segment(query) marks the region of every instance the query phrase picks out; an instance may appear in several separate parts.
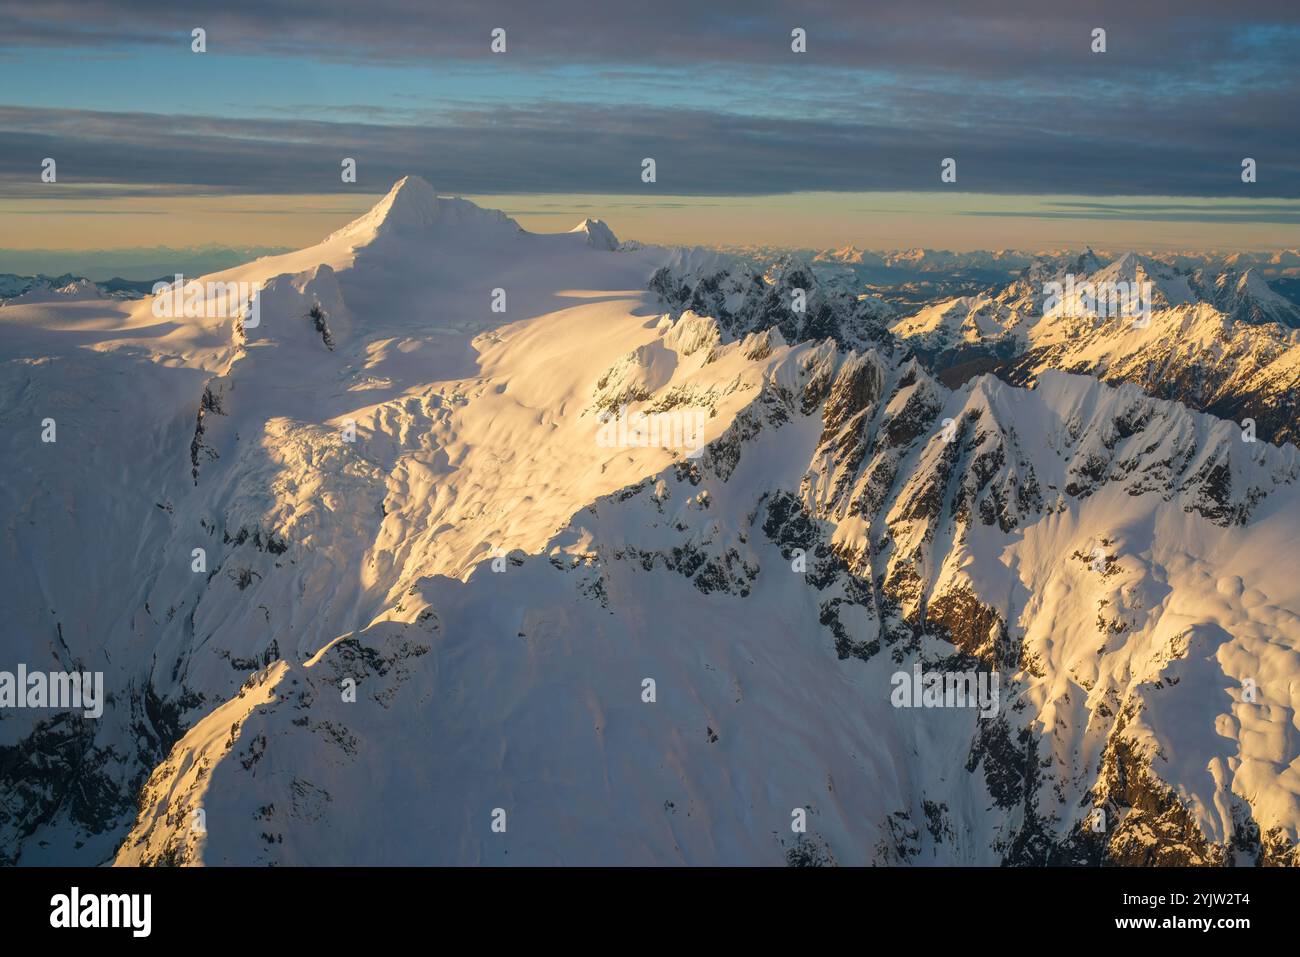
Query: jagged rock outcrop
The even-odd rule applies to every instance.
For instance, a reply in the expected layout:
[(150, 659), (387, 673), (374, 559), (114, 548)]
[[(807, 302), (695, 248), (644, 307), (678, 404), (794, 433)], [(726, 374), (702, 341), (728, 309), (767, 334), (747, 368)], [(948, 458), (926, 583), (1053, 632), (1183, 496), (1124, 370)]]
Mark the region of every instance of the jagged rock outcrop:
[(739, 264), (724, 268), (683, 270), (664, 266), (652, 276), (648, 287), (675, 315), (687, 310), (714, 318), (727, 337), (739, 338), (775, 327), (788, 343), (829, 338), (844, 346), (890, 348), (892, 339), (886, 327), (894, 312), (888, 303), (823, 283), (809, 264), (794, 256), (784, 256), (763, 274)]

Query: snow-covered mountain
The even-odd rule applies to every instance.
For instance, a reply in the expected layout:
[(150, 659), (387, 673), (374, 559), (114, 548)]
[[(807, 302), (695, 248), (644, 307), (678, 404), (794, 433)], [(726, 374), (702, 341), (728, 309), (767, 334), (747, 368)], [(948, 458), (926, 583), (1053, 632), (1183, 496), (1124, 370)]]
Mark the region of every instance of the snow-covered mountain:
[(1197, 270), (1190, 279), (1199, 299), (1213, 304), (1235, 323), (1260, 324), (1274, 323), (1291, 328), (1300, 328), (1300, 307), (1273, 291), (1255, 269), (1238, 270), (1230, 267), (1220, 271)]
[(62, 300), (112, 298), (117, 299), (135, 299), (149, 294), (153, 286), (153, 281), (135, 281), (116, 278), (96, 283), (82, 276), (67, 273), (56, 277), (42, 275), (32, 276), (22, 276), (11, 274), (0, 274), (0, 308), (9, 303), (57, 302)]
[[(1300, 690), (1300, 585), (1282, 560), (1300, 545), (1300, 451), (1245, 439), (1236, 424), (1097, 378), (1041, 369), (1027, 390), (984, 375), (948, 390), (885, 329), (888, 308), (819, 281), (794, 260), (760, 275), (709, 252), (620, 244), (599, 220), (547, 236), (407, 178), (367, 214), (308, 250), (260, 260), (204, 280), (260, 285), (260, 318), (158, 319), (149, 300), (13, 304), (0, 312), (0, 409), (6, 453), (2, 603), (10, 657), (32, 668), (103, 670), (110, 698), (103, 717), (0, 711), (0, 851), (7, 861), (139, 864), (546, 863), (824, 864), (1300, 863), (1296, 732)], [(999, 691), (988, 707), (899, 707), (898, 691), (916, 669), (969, 674)], [(671, 423), (652, 439), (627, 422)], [(57, 442), (40, 442), (44, 419), (57, 420)]]
[[(813, 264), (837, 265), (868, 270), (887, 270), (917, 274), (932, 273), (941, 275), (955, 271), (994, 271), (1012, 274), (1046, 260), (1063, 261), (1078, 254), (1061, 249), (1017, 250), (975, 250), (960, 252), (919, 248), (901, 250), (863, 250), (851, 244), (838, 248), (809, 251)], [(1201, 250), (1134, 252), (1146, 259), (1158, 261), (1187, 274), (1198, 272), (1214, 275), (1231, 270), (1241, 274), (1250, 270), (1271, 278), (1296, 275), (1300, 270), (1300, 249), (1286, 249), (1267, 252), (1236, 251), (1229, 253)], [(1096, 252), (1088, 252), (1105, 262), (1123, 257), (1124, 253), (1101, 250)]]
[(1035, 254), (1011, 250), (957, 252), (919, 248), (884, 251), (862, 250), (851, 244), (837, 249), (821, 250), (813, 254), (812, 262), (822, 264), (838, 264), (866, 270), (885, 269), (914, 274), (935, 273), (948, 273), (954, 271), (991, 271), (997, 273), (1011, 273), (1027, 267), (1035, 259)]
[[(1273, 442), (1296, 441), (1300, 424), (1300, 309), (1270, 289), (1254, 271), (1183, 272), (1165, 263), (1130, 252), (1106, 264), (1089, 251), (1070, 262), (1043, 261), (1025, 270), (1016, 282), (982, 294), (938, 302), (894, 322), (890, 328), (900, 341), (924, 354), (936, 368), (967, 365), (978, 371), (994, 370), (1015, 384), (1030, 384), (1041, 371), (1056, 369), (1098, 376), (1107, 382), (1134, 382), (1151, 394), (1238, 421), (1253, 420), (1259, 435)], [(1148, 322), (1133, 322), (1137, 314), (1121, 310), (1112, 315), (1083, 300), (1082, 288), (1120, 288), (1149, 282), (1151, 305)], [(1046, 290), (1051, 282), (1061, 283), (1073, 276), (1075, 293), (1051, 301)], [(997, 362), (970, 362), (979, 357), (993, 357)]]
[(877, 298), (858, 294), (843, 285), (825, 281), (802, 258), (786, 254), (761, 271), (744, 262), (727, 259), (671, 263), (658, 269), (648, 285), (675, 317), (685, 310), (715, 318), (722, 333), (734, 337), (775, 327), (790, 342), (830, 338), (847, 347), (877, 346), (891, 348), (888, 323), (895, 313), (891, 306)]
[(97, 299), (104, 297), (104, 291), (88, 279), (67, 274), (57, 277), (40, 276), (30, 277), (5, 274), (0, 276), (0, 307), (9, 302), (18, 303), (44, 302), (81, 299)]

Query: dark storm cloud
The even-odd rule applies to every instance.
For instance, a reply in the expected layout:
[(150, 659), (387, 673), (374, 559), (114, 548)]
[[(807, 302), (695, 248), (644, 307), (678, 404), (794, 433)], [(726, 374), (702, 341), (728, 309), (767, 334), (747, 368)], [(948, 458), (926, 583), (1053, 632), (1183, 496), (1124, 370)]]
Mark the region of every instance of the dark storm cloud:
[[(7, 195), (32, 197), (34, 188), (57, 196), (57, 187), (38, 184), (40, 158), (51, 155), (59, 161), (59, 183), (137, 184), (140, 194), (223, 192), (309, 193), (337, 191), (341, 157), (358, 160), (360, 190), (382, 191), (403, 174), (421, 173), (443, 191), (465, 193), (591, 192), (702, 195), (737, 195), (804, 190), (902, 190), (943, 188), (1006, 194), (1191, 195), (1241, 198), (1300, 197), (1300, 169), (1293, 130), (1254, 135), (1260, 182), (1241, 184), (1238, 145), (1204, 135), (1205, 125), (1196, 115), (1153, 115), (1144, 128), (1097, 126), (1075, 136), (1045, 135), (1034, 121), (990, 135), (978, 127), (868, 125), (827, 121), (740, 117), (701, 111), (595, 107), (568, 103), (554, 108), (457, 113), (438, 126), (401, 126), (278, 120), (239, 120), (0, 107), (0, 187)], [(958, 159), (958, 186), (939, 187), (939, 161), (948, 155)], [(640, 180), (642, 157), (655, 157), (659, 181), (650, 187)], [(117, 186), (104, 195), (123, 195)]]
[(1118, 70), (1205, 70), (1248, 54), (1283, 63), (1293, 58), (1287, 46), (1268, 43), (1268, 31), (1294, 29), (1300, 21), (1300, 6), (1292, 0), (1176, 0), (1140, 3), (1133, 0), (1097, 0), (1091, 3), (1052, 3), (1041, 0), (914, 0), (906, 3), (836, 2), (700, 2), (696, 0), (504, 0), (276, 0), (221, 0), (187, 3), (170, 0), (46, 0), (0, 9), (0, 45), (96, 46), (171, 45), (197, 25), (206, 28), (213, 47), (238, 51), (329, 57), (436, 62), (440, 58), (482, 58), (487, 52), (489, 31), (497, 26), (508, 29), (511, 57), (586, 63), (641, 64), (724, 61), (763, 64), (788, 55), (790, 30), (797, 25), (808, 30), (810, 60), (840, 66), (965, 72), (976, 75), (1030, 76), (1094, 66), (1086, 41), (1093, 26), (1108, 29), (1110, 66)]

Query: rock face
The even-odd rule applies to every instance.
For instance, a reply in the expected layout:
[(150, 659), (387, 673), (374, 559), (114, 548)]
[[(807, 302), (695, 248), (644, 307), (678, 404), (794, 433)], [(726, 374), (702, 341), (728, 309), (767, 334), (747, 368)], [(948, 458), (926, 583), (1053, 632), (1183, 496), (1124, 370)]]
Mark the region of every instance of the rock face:
[[(151, 318), (123, 315), (122, 349), (93, 353), (44, 332), (5, 353), (0, 390), (14, 468), (5, 478), (4, 609), (28, 663), (106, 671), (107, 707), (100, 722), (5, 711), (0, 733), (0, 843), (6, 863), (229, 864), (1295, 864), (1300, 805), (1291, 779), (1300, 667), (1300, 585), (1283, 556), (1300, 540), (1300, 452), (1244, 439), (1239, 425), (1098, 378), (1040, 369), (1028, 390), (984, 374), (950, 390), (884, 330), (872, 304), (818, 283), (794, 260), (759, 281), (713, 265), (683, 271), (677, 252), (524, 233), (503, 219), (406, 183), (375, 211), (312, 250), (246, 267), (265, 292), (259, 327), (199, 323), (156, 340)], [(59, 420), (59, 441), (39, 460), (23, 442), (49, 408)], [(494, 286), (509, 292), (509, 321), (482, 322)], [(998, 694), (978, 708), (956, 693), (963, 676)]]
[(788, 343), (829, 338), (844, 346), (890, 348), (891, 340), (886, 323), (893, 315), (893, 308), (879, 299), (858, 296), (850, 291), (823, 283), (808, 263), (790, 254), (776, 261), (764, 274), (740, 264), (690, 269), (663, 267), (652, 276), (649, 287), (675, 316), (686, 310), (714, 318), (724, 335), (734, 338), (776, 327)]

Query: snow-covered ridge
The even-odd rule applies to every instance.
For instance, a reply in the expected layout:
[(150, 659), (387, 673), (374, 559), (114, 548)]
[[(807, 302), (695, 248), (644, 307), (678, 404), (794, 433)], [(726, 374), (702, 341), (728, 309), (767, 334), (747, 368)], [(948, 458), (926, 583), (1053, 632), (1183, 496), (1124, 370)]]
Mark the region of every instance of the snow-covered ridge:
[(21, 276), (10, 274), (0, 274), (0, 307), (10, 304), (25, 304), (97, 299), (136, 299), (148, 294), (153, 283), (128, 281), (117, 278), (104, 282), (96, 283), (82, 276), (67, 273), (56, 277), (42, 275), (32, 276)]
[[(978, 270), (1018, 271), (1047, 260), (1058, 261), (1080, 255), (1077, 251), (1058, 249), (1020, 250), (975, 250), (959, 252), (921, 248), (886, 250), (864, 250), (850, 244), (836, 249), (813, 250), (810, 254), (813, 262), (855, 267), (869, 271), (879, 269), (918, 274)], [(1211, 250), (1153, 251), (1129, 250), (1145, 259), (1156, 260), (1184, 272), (1234, 270), (1238, 271), (1259, 270), (1271, 277), (1300, 275), (1300, 249), (1283, 249), (1267, 252), (1227, 252)], [(1082, 250), (1082, 255), (1095, 257), (1099, 262), (1112, 261), (1128, 253), (1093, 249)]]
[[(894, 322), (890, 329), (902, 343), (918, 350), (935, 366), (945, 367), (985, 357), (984, 369), (993, 368), (1014, 383), (1030, 383), (1044, 370), (1059, 369), (1096, 375), (1110, 382), (1134, 382), (1153, 394), (1239, 421), (1251, 420), (1260, 436), (1274, 442), (1295, 441), (1300, 434), (1300, 309), (1271, 290), (1253, 271), (1181, 272), (1167, 264), (1131, 252), (1106, 265), (1087, 252), (1071, 264), (1043, 262), (1026, 270), (1020, 279), (1004, 288), (932, 304)], [(1063, 297), (1050, 309), (1046, 294), (1050, 282), (1060, 283), (1069, 276), (1071, 289), (1125, 288), (1148, 283), (1152, 302), (1148, 315), (1108, 314), (1081, 301), (1081, 293)]]

